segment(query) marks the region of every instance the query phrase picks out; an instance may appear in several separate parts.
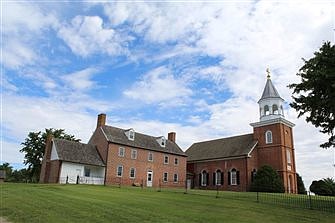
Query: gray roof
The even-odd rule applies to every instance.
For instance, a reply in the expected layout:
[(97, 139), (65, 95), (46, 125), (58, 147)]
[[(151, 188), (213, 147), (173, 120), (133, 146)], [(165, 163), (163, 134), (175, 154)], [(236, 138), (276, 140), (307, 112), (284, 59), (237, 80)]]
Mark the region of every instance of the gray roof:
[(269, 78), (268, 78), (264, 89), (263, 92), (262, 96), (260, 100), (268, 98), (281, 98), (279, 94), (276, 89), (272, 83), (271, 79)]
[(93, 145), (80, 143), (78, 142), (70, 141), (62, 139), (53, 139), (54, 144), (55, 144), (59, 160), (67, 161), (69, 162), (85, 164), (99, 166), (105, 166), (95, 146)]
[(257, 143), (257, 141), (253, 139), (253, 134), (245, 134), (247, 135), (233, 136), (235, 137), (224, 138), (207, 141), (195, 143), (185, 152), (188, 156), (187, 161), (196, 161), (216, 159), (240, 157), (243, 156), (247, 156), (248, 154), (254, 147)]
[(125, 133), (125, 132), (129, 130), (126, 130), (106, 125), (101, 127), (109, 142), (138, 148), (150, 150), (167, 153), (179, 155), (183, 156), (187, 156), (186, 155), (177, 144), (167, 139), (166, 140), (166, 145), (165, 147), (161, 147), (157, 141), (158, 137), (151, 136), (135, 132), (135, 137), (133, 141), (128, 139), (128, 138)]

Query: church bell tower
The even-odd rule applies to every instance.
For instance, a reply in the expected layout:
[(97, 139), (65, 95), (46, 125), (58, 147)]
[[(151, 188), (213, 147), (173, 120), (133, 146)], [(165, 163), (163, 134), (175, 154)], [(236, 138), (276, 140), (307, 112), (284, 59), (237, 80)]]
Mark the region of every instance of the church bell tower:
[(258, 100), (260, 114), (260, 118), (259, 122), (249, 124), (253, 127), (254, 138), (258, 141), (257, 151), (258, 163), (258, 168), (264, 165), (269, 165), (277, 171), (283, 181), (286, 193), (297, 193), (297, 186), (296, 171), (294, 149), (292, 128), (295, 127), (293, 123), (285, 119), (283, 105), (284, 101), (280, 96), (272, 82), (269, 70), (267, 68), (267, 79), (263, 93), (259, 101)]

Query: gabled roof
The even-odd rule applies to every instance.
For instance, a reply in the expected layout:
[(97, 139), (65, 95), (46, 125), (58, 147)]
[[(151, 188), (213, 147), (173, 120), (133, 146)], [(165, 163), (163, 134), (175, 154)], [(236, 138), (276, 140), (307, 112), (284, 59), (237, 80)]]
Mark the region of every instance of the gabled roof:
[(269, 78), (268, 78), (264, 89), (263, 92), (262, 96), (260, 100), (268, 98), (281, 98), (279, 94), (276, 89), (272, 83), (271, 79)]
[(166, 153), (174, 154), (183, 156), (187, 156), (186, 155), (177, 144), (171, 141), (166, 139), (166, 143), (165, 147), (160, 146), (157, 140), (157, 139), (161, 137), (156, 137), (143, 134), (136, 132), (135, 131), (135, 136), (134, 140), (129, 140), (125, 133), (128, 130), (126, 130), (106, 125), (101, 127), (106, 137), (108, 142), (139, 148), (144, 149), (156, 151)]
[(95, 146), (93, 145), (80, 143), (78, 142), (70, 141), (62, 139), (53, 139), (53, 142), (56, 148), (59, 160), (67, 161), (69, 162), (85, 164), (99, 166), (105, 166)]
[(235, 158), (243, 156), (248, 156), (248, 155), (256, 145), (257, 141), (253, 139), (253, 134), (246, 134), (248, 135), (243, 135), (226, 138), (224, 138), (207, 141), (195, 143), (185, 152), (188, 156), (187, 161), (197, 161), (217, 159), (230, 158)]

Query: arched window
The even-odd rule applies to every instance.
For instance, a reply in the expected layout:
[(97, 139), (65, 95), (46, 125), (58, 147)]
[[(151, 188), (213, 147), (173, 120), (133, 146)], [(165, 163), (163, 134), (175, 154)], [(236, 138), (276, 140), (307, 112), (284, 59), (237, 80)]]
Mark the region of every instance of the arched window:
[(284, 115), (283, 106), (281, 104), (280, 109), (280, 114), (283, 115)]
[(269, 129), (267, 132), (266, 130), (265, 136), (266, 140), (266, 144), (268, 144), (272, 143), (272, 133)]
[(240, 176), (239, 171), (238, 171), (234, 168), (229, 172), (228, 173), (228, 181), (229, 185), (239, 185), (240, 183)]
[(272, 109), (272, 113), (275, 114), (279, 114), (278, 106), (275, 104), (273, 104)]
[(217, 171), (213, 173), (213, 185), (223, 185), (223, 174), (221, 170), (217, 170)]
[(270, 106), (266, 105), (264, 107), (264, 115), (269, 115), (269, 107)]
[(204, 169), (201, 174), (201, 186), (207, 186), (208, 180), (208, 174)]
[(256, 169), (252, 169), (254, 170), (251, 172), (251, 182), (253, 182), (255, 178), (257, 172)]

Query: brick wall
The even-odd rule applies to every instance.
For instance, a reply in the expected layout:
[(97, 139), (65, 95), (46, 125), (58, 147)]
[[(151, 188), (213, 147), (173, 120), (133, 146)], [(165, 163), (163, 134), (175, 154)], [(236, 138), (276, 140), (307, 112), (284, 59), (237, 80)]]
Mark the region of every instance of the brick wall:
[[(115, 144), (110, 143), (109, 145), (107, 162), (106, 173), (106, 184), (117, 184), (121, 183), (123, 185), (142, 184), (146, 187), (147, 179), (147, 173), (150, 169), (153, 173), (152, 187), (166, 186), (180, 187), (184, 187), (186, 178), (186, 157), (154, 151), (152, 151)], [(117, 177), (117, 166), (122, 164), (123, 168), (123, 172), (122, 177)], [(131, 150), (133, 149), (137, 150), (137, 159), (131, 159)], [(130, 178), (130, 169), (135, 167), (136, 171), (135, 178)], [(123, 147), (125, 151), (124, 157), (119, 157), (119, 147)], [(168, 182), (163, 182), (163, 177), (164, 172), (168, 173)], [(178, 182), (176, 183), (173, 182), (173, 175), (178, 173)], [(153, 161), (148, 161), (148, 154), (149, 152), (153, 153)], [(169, 163), (164, 165), (164, 157), (166, 154), (169, 158)], [(178, 165), (174, 164), (174, 158), (178, 158)]]
[(107, 159), (108, 141), (107, 140), (104, 134), (103, 135), (103, 131), (100, 127), (98, 128), (97, 128), (91, 137), (88, 143), (89, 144), (96, 145), (100, 156), (106, 165)]
[[(188, 163), (188, 170), (194, 170), (193, 181), (195, 188), (210, 189), (215, 189), (218, 187), (213, 184), (213, 173), (217, 171), (218, 169), (222, 171), (224, 175), (223, 184), (219, 188), (220, 190), (241, 191), (247, 191), (249, 187), (250, 178), (251, 174), (248, 174), (248, 168), (254, 168), (255, 160), (250, 161), (249, 158), (241, 158), (239, 159), (224, 160), (216, 161), (212, 161), (192, 163)], [(234, 168), (239, 172), (239, 185), (229, 185), (228, 180), (228, 172)], [(209, 175), (209, 179), (208, 183), (205, 187), (200, 185), (199, 179), (199, 175), (204, 169)], [(249, 161), (250, 164), (248, 165)]]

